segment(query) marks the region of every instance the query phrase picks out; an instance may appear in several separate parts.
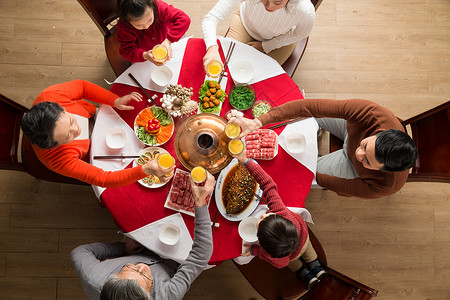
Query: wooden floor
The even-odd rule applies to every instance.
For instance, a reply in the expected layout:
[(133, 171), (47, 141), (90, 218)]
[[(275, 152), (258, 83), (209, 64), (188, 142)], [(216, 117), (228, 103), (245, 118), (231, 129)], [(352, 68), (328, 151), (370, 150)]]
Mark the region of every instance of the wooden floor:
[[(336, 99), (361, 98), (375, 101), (388, 107), (401, 118), (407, 118), (449, 100), (450, 86), (450, 0), (354, 0), (324, 0), (317, 13), (316, 23), (305, 55), (294, 77), (295, 81), (311, 99), (319, 97)], [(376, 200), (367, 200), (340, 197), (330, 191), (312, 190), (306, 201), (306, 206), (312, 214), (316, 224), (312, 227), (325, 249), (331, 267), (359, 281), (379, 290), (379, 299), (450, 299), (450, 185), (434, 183), (408, 183), (396, 195)], [(44, 182), (34, 179), (26, 174), (0, 170), (0, 299), (86, 299), (69, 261), (69, 251), (81, 243), (118, 240), (117, 230), (108, 211), (97, 206), (95, 197), (90, 188)], [(75, 0), (0, 0), (0, 92), (28, 107), (41, 90), (53, 84), (79, 78), (107, 87), (103, 79), (113, 80), (114, 76), (105, 57), (101, 34)], [(193, 285), (185, 299), (261, 299), (229, 261), (220, 266), (204, 272)], [(212, 0), (192, 1), (167, 1), (188, 13), (193, 20), (188, 34), (201, 37), (200, 20), (216, 1)], [(224, 33), (228, 23), (224, 21), (219, 31)]]

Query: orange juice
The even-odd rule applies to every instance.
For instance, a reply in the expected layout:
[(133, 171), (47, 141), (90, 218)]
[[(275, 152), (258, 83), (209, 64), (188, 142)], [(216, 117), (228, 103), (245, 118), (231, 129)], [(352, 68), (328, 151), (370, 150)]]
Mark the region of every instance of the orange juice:
[(218, 77), (221, 72), (223, 68), (222, 63), (218, 61), (213, 61), (209, 63), (207, 67), (207, 71), (209, 75), (209, 76), (214, 77)]
[(230, 152), (231, 153), (235, 155), (239, 154), (243, 151), (244, 147), (244, 146), (243, 142), (239, 139), (232, 139), (228, 144), (228, 148)]
[(154, 57), (157, 61), (163, 61), (167, 58), (168, 52), (167, 48), (163, 45), (161, 44), (159, 44), (153, 47), (152, 53)]
[(173, 166), (175, 162), (174, 158), (169, 154), (167, 153), (162, 153), (158, 155), (157, 159), (157, 163), (159, 167), (163, 169), (167, 169)]
[(231, 122), (227, 124), (225, 128), (225, 133), (227, 136), (228, 137), (232, 139), (235, 138), (237, 138), (241, 132), (241, 129), (239, 125), (235, 123)]
[(205, 181), (207, 177), (207, 173), (205, 169), (203, 167), (197, 166), (198, 167), (194, 167), (191, 171), (191, 176), (194, 182), (197, 183), (201, 183)]

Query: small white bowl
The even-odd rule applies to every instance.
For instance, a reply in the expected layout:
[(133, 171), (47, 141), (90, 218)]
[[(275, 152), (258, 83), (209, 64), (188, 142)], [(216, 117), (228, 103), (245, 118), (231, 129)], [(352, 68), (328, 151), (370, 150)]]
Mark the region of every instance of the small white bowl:
[(301, 153), (305, 150), (306, 146), (306, 137), (301, 133), (290, 133), (286, 138), (286, 147), (288, 151), (288, 152), (297, 154)]
[(257, 233), (257, 226), (258, 218), (252, 217), (248, 217), (243, 219), (240, 223), (238, 227), (238, 231), (241, 238), (245, 241), (251, 243), (255, 242), (258, 240)]
[(254, 69), (251, 63), (247, 61), (243, 60), (241, 60), (233, 63), (229, 66), (232, 77), (235, 84), (245, 84), (252, 80), (254, 76)]
[(178, 242), (180, 238), (180, 234), (181, 230), (180, 227), (173, 223), (164, 223), (161, 227), (159, 231), (159, 240), (163, 243), (167, 245), (174, 245)]
[(151, 80), (158, 85), (163, 87), (169, 84), (173, 76), (173, 73), (171, 69), (165, 65), (161, 66), (159, 66), (155, 67), (151, 74)]
[(106, 135), (106, 143), (109, 148), (114, 149), (119, 149), (124, 147), (126, 143), (126, 134), (124, 129), (120, 128), (111, 128), (113, 129), (109, 129)]

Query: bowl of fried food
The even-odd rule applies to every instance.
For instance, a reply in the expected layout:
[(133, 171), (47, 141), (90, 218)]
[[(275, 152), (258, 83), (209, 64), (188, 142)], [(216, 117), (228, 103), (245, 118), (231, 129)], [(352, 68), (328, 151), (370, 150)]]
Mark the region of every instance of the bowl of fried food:
[(225, 100), (226, 94), (217, 81), (211, 80), (206, 80), (199, 90), (199, 105), (201, 112), (214, 113), (220, 112), (223, 100)]

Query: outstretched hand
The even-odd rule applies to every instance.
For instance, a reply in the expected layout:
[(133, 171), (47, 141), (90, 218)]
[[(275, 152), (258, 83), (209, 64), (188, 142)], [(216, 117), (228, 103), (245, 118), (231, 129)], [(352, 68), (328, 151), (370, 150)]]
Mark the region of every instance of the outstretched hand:
[(207, 178), (205, 182), (204, 186), (200, 186), (195, 183), (192, 178), (192, 176), (189, 177), (190, 179), (191, 188), (194, 200), (195, 200), (195, 206), (199, 207), (205, 205), (207, 196), (211, 194), (215, 186), (215, 179), (213, 175), (211, 175), (207, 170)]
[(115, 107), (120, 110), (132, 110), (135, 108), (132, 106), (127, 105), (129, 101), (133, 100), (139, 102), (141, 102), (143, 99), (142, 95), (136, 92), (131, 92), (130, 94), (117, 98), (114, 103), (114, 107)]
[(250, 119), (243, 117), (231, 117), (229, 121), (238, 124), (241, 128), (242, 129), (241, 133), (238, 138), (240, 138), (244, 137), (248, 134), (261, 127), (262, 127), (262, 123), (256, 118), (257, 119)]
[(163, 169), (159, 167), (157, 163), (157, 159), (154, 159), (143, 165), (143, 170), (145, 174), (150, 175), (154, 175), (158, 177), (161, 183), (164, 183), (168, 181), (174, 176), (174, 172), (173, 172), (176, 166), (175, 164), (171, 167), (167, 169)]
[(222, 60), (219, 53), (219, 49), (217, 45), (213, 45), (209, 47), (203, 59), (203, 66), (206, 73), (207, 75), (208, 73), (207, 67), (210, 62), (217, 61), (222, 62)]

